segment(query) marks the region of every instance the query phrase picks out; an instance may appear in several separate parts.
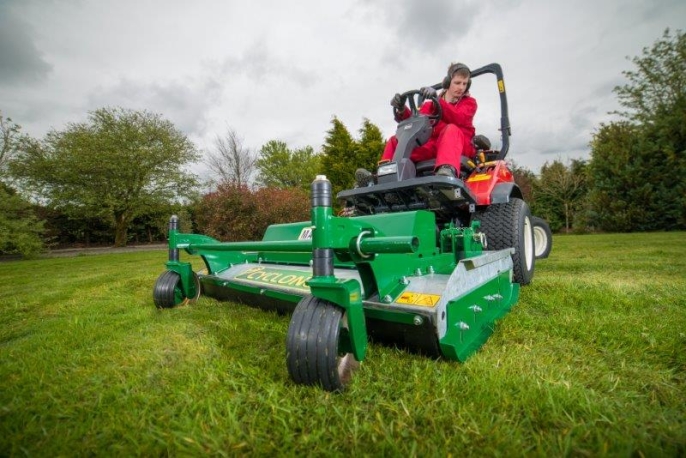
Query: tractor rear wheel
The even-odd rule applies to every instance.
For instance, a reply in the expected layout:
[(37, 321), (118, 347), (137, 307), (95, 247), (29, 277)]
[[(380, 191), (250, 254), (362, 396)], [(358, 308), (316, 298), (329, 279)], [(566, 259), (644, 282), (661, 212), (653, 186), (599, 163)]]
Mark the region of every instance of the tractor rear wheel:
[(191, 298), (186, 297), (183, 292), (181, 278), (177, 272), (171, 271), (164, 271), (158, 278), (154, 286), (153, 293), (153, 299), (157, 308), (172, 308), (179, 305), (185, 305), (192, 301), (196, 300), (199, 296), (201, 287), (198, 276), (193, 272), (193, 279), (196, 289), (196, 295)]
[(359, 366), (353, 355), (344, 349), (347, 345), (341, 345), (348, 337), (348, 323), (343, 309), (330, 302), (310, 296), (305, 296), (297, 305), (292, 316), (287, 335), (287, 367), (290, 376), (295, 383), (307, 385), (321, 385), (326, 391), (342, 391), (349, 382), (352, 376), (352, 372)]
[(532, 215), (532, 219), (534, 238), (534, 243), (535, 259), (543, 259), (548, 257), (552, 247), (552, 233), (548, 224), (544, 219)]
[(481, 221), (481, 231), (485, 233), (489, 250), (498, 250), (510, 248), (514, 248), (516, 252), (512, 253), (514, 281), (522, 285), (526, 285), (530, 283), (533, 277), (535, 260), (532, 216), (529, 207), (521, 198), (512, 198), (505, 204), (493, 204), (475, 214), (477, 219)]

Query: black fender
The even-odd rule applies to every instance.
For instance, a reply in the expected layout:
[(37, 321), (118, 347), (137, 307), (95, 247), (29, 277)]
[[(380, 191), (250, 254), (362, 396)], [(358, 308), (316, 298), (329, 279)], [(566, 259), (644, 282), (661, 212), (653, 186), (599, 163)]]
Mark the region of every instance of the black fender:
[(523, 199), (524, 201), (522, 193), (520, 189), (516, 183), (500, 183), (495, 186), (491, 195), (491, 204), (497, 204), (510, 202), (508, 201), (513, 197)]

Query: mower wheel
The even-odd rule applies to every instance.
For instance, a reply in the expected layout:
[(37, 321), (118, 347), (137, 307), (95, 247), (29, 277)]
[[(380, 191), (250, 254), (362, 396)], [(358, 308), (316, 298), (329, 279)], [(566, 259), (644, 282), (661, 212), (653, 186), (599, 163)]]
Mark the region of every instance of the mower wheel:
[(193, 278), (196, 288), (196, 295), (191, 298), (185, 296), (182, 289), (181, 277), (177, 272), (171, 271), (165, 271), (158, 277), (153, 290), (153, 299), (157, 308), (172, 308), (179, 305), (185, 305), (199, 297), (201, 288), (198, 276), (193, 272)]
[(548, 224), (544, 219), (534, 216), (532, 216), (535, 258), (538, 259), (543, 259), (548, 257), (552, 247), (552, 233)]
[(290, 376), (295, 383), (306, 385), (321, 385), (323, 389), (333, 392), (341, 392), (350, 380), (353, 372), (359, 365), (351, 353), (344, 351), (340, 344), (343, 339), (347, 338), (348, 326), (346, 315), (343, 309), (330, 302), (308, 295), (299, 302), (293, 313), (287, 335), (287, 367)]
[(530, 283), (533, 277), (535, 260), (532, 216), (529, 207), (521, 198), (511, 198), (507, 203), (490, 205), (476, 214), (476, 218), (481, 221), (481, 229), (486, 235), (489, 250), (498, 250), (510, 248), (514, 248), (516, 252), (512, 253), (514, 281), (522, 285), (526, 285)]

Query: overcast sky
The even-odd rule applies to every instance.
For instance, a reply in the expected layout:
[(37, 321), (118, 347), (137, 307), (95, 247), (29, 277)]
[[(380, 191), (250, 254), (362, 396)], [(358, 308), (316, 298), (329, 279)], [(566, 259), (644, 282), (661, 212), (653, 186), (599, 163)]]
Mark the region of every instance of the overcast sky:
[[(394, 0), (299, 0), (295, 1), (231, 0), (0, 0), (0, 110), (37, 138), (52, 129), (63, 130), (68, 123), (86, 121), (88, 112), (109, 105), (162, 113), (203, 150), (211, 149), (217, 135), (232, 127), (255, 150), (271, 139), (284, 140), (292, 149), (309, 145), (319, 151), (335, 114), (355, 136), (365, 117), (380, 127), (387, 138), (396, 131), (389, 102), (393, 94), (441, 81), (450, 62), (461, 61), (474, 69), (495, 61), (503, 66), (509, 103), (512, 133), (509, 159), (536, 172), (545, 161), (588, 158), (588, 143), (598, 123), (614, 119), (607, 113), (618, 108), (612, 88), (625, 82), (622, 71), (633, 68), (630, 59), (660, 38), (666, 27), (683, 30), (686, 23), (686, 0)], [(480, 104), (475, 120), (477, 131), (496, 141), (499, 115), (495, 80), (488, 75), (476, 79), (471, 92)]]

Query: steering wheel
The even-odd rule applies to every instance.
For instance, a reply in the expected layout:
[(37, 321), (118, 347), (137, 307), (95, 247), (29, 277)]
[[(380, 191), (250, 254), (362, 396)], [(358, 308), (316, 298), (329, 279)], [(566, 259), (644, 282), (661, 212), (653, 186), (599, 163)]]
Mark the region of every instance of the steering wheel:
[[(411, 117), (426, 116), (429, 118), (431, 126), (435, 126), (442, 117), (442, 109), (437, 94), (429, 98), (433, 103), (434, 111), (431, 115), (424, 115), (419, 112), (418, 103), (415, 102), (415, 96), (419, 100), (423, 100), (420, 90), (411, 90), (401, 94), (401, 97), (406, 98), (408, 101), (411, 113)], [(396, 111), (394, 107), (394, 115)]]

